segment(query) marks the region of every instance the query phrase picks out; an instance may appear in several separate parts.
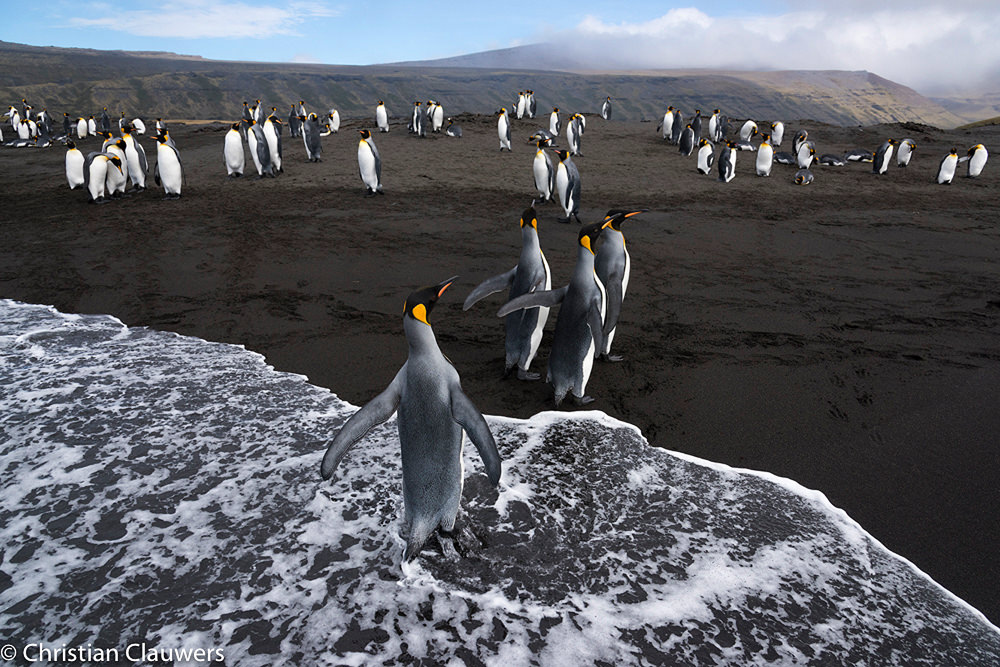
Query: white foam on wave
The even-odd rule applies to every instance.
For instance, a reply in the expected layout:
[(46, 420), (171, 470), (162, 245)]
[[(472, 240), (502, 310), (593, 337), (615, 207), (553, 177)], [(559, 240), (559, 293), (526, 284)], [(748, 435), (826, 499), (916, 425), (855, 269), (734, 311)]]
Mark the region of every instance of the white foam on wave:
[(327, 442), (355, 408), (297, 376), (275, 372), (261, 356), (238, 347), (131, 327), (106, 316), (63, 316), (52, 309), (0, 301), (0, 465), (5, 485), (0, 500), (0, 537), (6, 545), (0, 580), (0, 633), (10, 641), (53, 640), (111, 646), (144, 640), (151, 645), (197, 648), (221, 646), (232, 664), (364, 664), (401, 659), (526, 664), (673, 662), (690, 664), (871, 663), (873, 647), (886, 646), (911, 664), (973, 664), (1000, 653), (1000, 631), (879, 544), (822, 496), (781, 478), (697, 460), (649, 447), (635, 428), (600, 413), (542, 413), (527, 421), (488, 416), (505, 464), (499, 490), (489, 486), (475, 448), (465, 448), (464, 522), (481, 544), (456, 563), (429, 548), (415, 562), (402, 564), (399, 448), (394, 419), (372, 430), (344, 459), (330, 483), (319, 482), (318, 467)]

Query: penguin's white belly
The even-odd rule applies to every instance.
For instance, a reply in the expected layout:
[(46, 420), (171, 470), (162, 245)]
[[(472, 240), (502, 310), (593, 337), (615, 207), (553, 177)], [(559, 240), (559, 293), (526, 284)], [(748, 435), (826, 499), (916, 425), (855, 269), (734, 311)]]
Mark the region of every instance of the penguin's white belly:
[(182, 185), (182, 171), (180, 163), (172, 149), (162, 144), (158, 144), (157, 151), (157, 167), (162, 185), (168, 194), (180, 194)]
[(237, 130), (231, 130), (226, 134), (224, 149), (224, 156), (229, 176), (235, 173), (242, 174), (245, 166), (245, 156), (242, 141)]
[(544, 154), (540, 150), (534, 159), (533, 168), (535, 184), (538, 192), (544, 199), (548, 199), (551, 195), (548, 165), (546, 163)]
[[(592, 370), (595, 358), (596, 347), (595, 346), (593, 333), (592, 331), (587, 352), (583, 360), (582, 368), (583, 372), (582, 381), (580, 389), (580, 396), (585, 395), (586, 386), (589, 380)], [(605, 320), (607, 299), (606, 290), (602, 282), (595, 273), (594, 278), (595, 283), (600, 293), (600, 318), (602, 326)]]
[[(535, 327), (530, 337), (529, 348), (529, 353), (525, 368), (528, 367), (535, 356), (540, 345), (543, 334), (543, 330), (548, 318), (551, 309), (547, 307), (539, 307), (537, 310), (537, 319)], [(548, 263), (544, 256), (544, 254), (540, 252), (542, 262), (544, 267), (545, 275), (545, 281), (542, 290), (551, 290), (551, 274)]]
[(769, 176), (771, 170), (773, 158), (773, 151), (768, 147), (760, 147), (757, 152), (756, 165), (756, 174), (762, 176)]
[(988, 159), (988, 152), (984, 149), (976, 151), (970, 159), (968, 169), (968, 173), (970, 177), (976, 177), (980, 175)]
[(359, 166), (362, 179), (365, 185), (371, 189), (376, 191), (378, 184), (378, 178), (376, 172), (374, 155), (367, 143), (363, 140), (359, 143), (358, 156)]
[(85, 159), (82, 153), (78, 150), (67, 151), (66, 158), (66, 174), (68, 183), (71, 189), (84, 185), (84, 173), (83, 171)]

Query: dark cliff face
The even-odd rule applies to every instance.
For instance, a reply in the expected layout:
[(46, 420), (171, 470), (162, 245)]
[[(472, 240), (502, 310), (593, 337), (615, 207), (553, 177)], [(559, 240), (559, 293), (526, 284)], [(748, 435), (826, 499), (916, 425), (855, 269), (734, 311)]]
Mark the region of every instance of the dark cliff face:
[[(383, 99), (391, 113), (400, 114), (416, 99), (431, 97), (440, 101), (449, 115), (460, 112), (489, 113), (509, 103), (518, 90), (534, 89), (540, 110), (556, 106), (572, 111), (595, 115), (606, 94), (615, 98), (615, 120), (657, 120), (669, 104), (684, 110), (720, 108), (731, 117), (765, 119), (807, 118), (842, 126), (909, 121), (950, 128), (967, 121), (906, 87), (865, 72), (747, 72), (706, 70), (602, 73), (560, 71), (571, 63), (540, 61), (533, 57), (514, 58), (505, 67), (495, 66), (487, 53), (440, 61), (364, 67), (216, 61), (167, 53), (142, 53), (37, 47), (0, 42), (0, 68), (9, 75), (0, 87), (0, 100), (28, 99), (34, 106), (58, 114), (87, 115), (106, 106), (116, 114), (183, 119), (227, 119), (237, 117), (245, 100), (261, 99), (266, 108), (286, 109), (288, 102), (301, 99), (315, 109), (337, 108), (344, 117), (372, 116), (377, 100)], [(544, 64), (549, 69), (515, 69), (533, 61)]]

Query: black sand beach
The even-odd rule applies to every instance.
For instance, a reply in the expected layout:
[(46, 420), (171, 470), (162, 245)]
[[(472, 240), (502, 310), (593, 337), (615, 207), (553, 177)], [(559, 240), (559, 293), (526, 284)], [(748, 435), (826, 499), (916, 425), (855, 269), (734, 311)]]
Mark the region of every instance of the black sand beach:
[[(650, 209), (624, 227), (634, 267), (614, 347), (624, 362), (596, 364), (588, 390), (597, 409), (638, 426), (653, 445), (740, 467), (769, 471), (823, 492), (879, 540), (998, 623), (1000, 616), (997, 507), (1000, 502), (1000, 412), (996, 409), (1000, 375), (1000, 188), (991, 163), (979, 179), (956, 178), (950, 187), (932, 183), (940, 159), (951, 147), (998, 146), (1000, 127), (945, 131), (917, 125), (839, 128), (808, 121), (787, 122), (787, 138), (804, 126), (822, 153), (876, 147), (887, 137), (912, 137), (919, 145), (910, 167), (874, 177), (870, 164), (815, 168), (815, 184), (793, 186), (794, 168), (776, 165), (769, 179), (753, 176), (753, 153), (739, 153), (736, 179), (727, 185), (695, 172), (695, 162), (658, 138), (653, 123), (604, 122), (590, 115), (579, 164), (584, 220), (597, 220), (611, 207), (634, 206)], [(493, 117), (461, 117), (465, 138), (412, 138), (401, 124), (374, 138), (382, 152), (385, 196), (365, 200), (356, 168), (357, 129), (373, 123), (347, 120), (338, 134), (324, 139), (323, 163), (307, 164), (302, 144), (285, 136), (285, 173), (273, 180), (227, 179), (221, 153), (226, 125), (170, 125), (188, 174), (183, 199), (164, 202), (156, 189), (98, 207), (65, 184), (62, 149), (0, 149), (0, 297), (55, 306), (65, 312), (108, 313), (132, 324), (247, 346), (281, 370), (297, 372), (359, 406), (386, 386), (407, 356), (400, 320), (403, 299), (414, 288), (460, 274), (431, 316), (441, 346), (460, 372), (465, 391), (484, 413), (522, 417), (553, 407), (550, 386), (503, 378), (503, 326), (495, 313), (504, 300), (497, 294), (464, 313), (460, 304), (476, 283), (514, 266), (519, 250), (518, 215), (532, 200), (530, 120), (514, 124), (514, 153), (499, 153)], [(557, 286), (569, 281), (578, 226), (555, 224), (562, 211), (549, 203), (539, 207), (539, 234)], [(544, 373), (555, 311), (533, 368)], [(154, 163), (153, 141), (142, 139)]]

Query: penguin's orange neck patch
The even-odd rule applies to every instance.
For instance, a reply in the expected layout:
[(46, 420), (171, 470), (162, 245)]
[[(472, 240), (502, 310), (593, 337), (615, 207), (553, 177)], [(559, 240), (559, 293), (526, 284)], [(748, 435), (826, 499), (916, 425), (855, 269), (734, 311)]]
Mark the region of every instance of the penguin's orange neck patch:
[(429, 323), (427, 319), (427, 310), (425, 304), (417, 304), (412, 310), (412, 314), (414, 318), (428, 325), (429, 327)]

